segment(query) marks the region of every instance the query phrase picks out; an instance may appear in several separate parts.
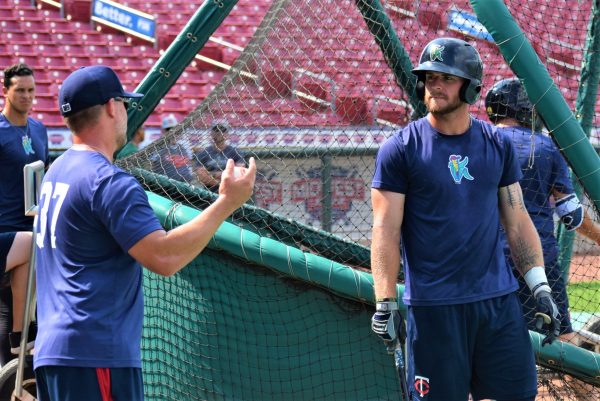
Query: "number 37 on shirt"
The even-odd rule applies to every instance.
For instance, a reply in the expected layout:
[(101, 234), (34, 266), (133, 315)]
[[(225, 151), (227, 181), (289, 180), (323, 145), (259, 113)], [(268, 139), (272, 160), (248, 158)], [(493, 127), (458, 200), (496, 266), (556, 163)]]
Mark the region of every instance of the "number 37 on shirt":
[(56, 240), (55, 231), (60, 212), (62, 206), (69, 188), (69, 184), (59, 183), (45, 182), (42, 186), (40, 197), (39, 227), (39, 231), (36, 235), (36, 243), (39, 248), (44, 248), (44, 241), (48, 228), (48, 214), (51, 202), (53, 205), (49, 229), (50, 233), (50, 243), (52, 248), (56, 248)]

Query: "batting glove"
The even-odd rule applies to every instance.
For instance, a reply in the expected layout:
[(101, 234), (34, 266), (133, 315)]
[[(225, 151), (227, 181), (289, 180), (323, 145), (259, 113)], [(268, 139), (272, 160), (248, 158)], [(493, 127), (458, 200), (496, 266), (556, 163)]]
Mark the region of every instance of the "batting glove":
[(546, 330), (547, 334), (541, 345), (550, 344), (560, 335), (560, 324), (558, 308), (549, 291), (542, 290), (537, 293), (536, 298), (537, 305), (536, 320), (536, 327), (538, 331)]
[(560, 335), (560, 325), (558, 309), (555, 302), (552, 297), (550, 287), (543, 266), (535, 266), (525, 273), (524, 278), (525, 281), (532, 292), (537, 304), (535, 318), (536, 316), (536, 328), (539, 332), (548, 331), (546, 336), (541, 345), (550, 344)]
[(404, 343), (406, 336), (406, 330), (403, 318), (398, 309), (398, 302), (394, 299), (387, 299), (376, 303), (376, 311), (372, 318), (372, 330), (382, 338), (387, 345), (396, 341), (397, 339)]

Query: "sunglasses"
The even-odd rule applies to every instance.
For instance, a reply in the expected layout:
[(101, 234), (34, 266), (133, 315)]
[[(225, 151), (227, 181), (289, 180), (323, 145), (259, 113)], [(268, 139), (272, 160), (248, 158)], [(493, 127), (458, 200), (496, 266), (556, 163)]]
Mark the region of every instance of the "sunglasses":
[(117, 102), (122, 102), (124, 105), (126, 111), (127, 111), (129, 107), (129, 103), (130, 99), (128, 98), (118, 97), (114, 97), (116, 98), (112, 98)]

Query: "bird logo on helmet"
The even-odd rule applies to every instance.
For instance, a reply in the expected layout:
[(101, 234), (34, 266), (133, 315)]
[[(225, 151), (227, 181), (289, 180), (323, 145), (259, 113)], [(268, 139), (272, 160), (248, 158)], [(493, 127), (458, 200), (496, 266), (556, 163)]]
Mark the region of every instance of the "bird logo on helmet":
[(454, 38), (437, 38), (428, 43), (420, 56), (419, 65), (411, 71), (417, 76), (416, 94), (420, 99), (424, 99), (425, 89), (425, 73), (429, 71), (445, 73), (463, 78), (465, 82), (460, 91), (460, 98), (464, 103), (472, 104), (476, 102), (480, 95), (483, 72), (483, 64), (480, 56), (476, 49), (470, 44), (462, 40)]
[(485, 102), (486, 111), (491, 122), (497, 124), (502, 118), (511, 118), (519, 122), (520, 125), (540, 131), (543, 127), (543, 122), (541, 118), (535, 111), (535, 109), (529, 99), (525, 89), (519, 79), (515, 78), (510, 78), (499, 81), (490, 89), (486, 95)]
[(444, 46), (434, 45), (433, 44), (430, 48), (429, 53), (429, 57), (431, 61), (435, 61), (438, 60), (443, 63), (443, 52), (445, 48)]

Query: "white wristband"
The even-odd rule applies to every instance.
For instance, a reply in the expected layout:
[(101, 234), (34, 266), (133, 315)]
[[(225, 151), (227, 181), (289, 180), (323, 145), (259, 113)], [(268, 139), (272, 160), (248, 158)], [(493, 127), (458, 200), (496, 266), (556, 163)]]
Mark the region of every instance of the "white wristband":
[(398, 305), (397, 301), (378, 301), (380, 302), (376, 302), (376, 311), (381, 312), (389, 312), (393, 310), (398, 310)]
[(544, 267), (540, 266), (535, 266), (526, 272), (523, 278), (535, 297), (541, 291), (551, 292), (545, 272)]

